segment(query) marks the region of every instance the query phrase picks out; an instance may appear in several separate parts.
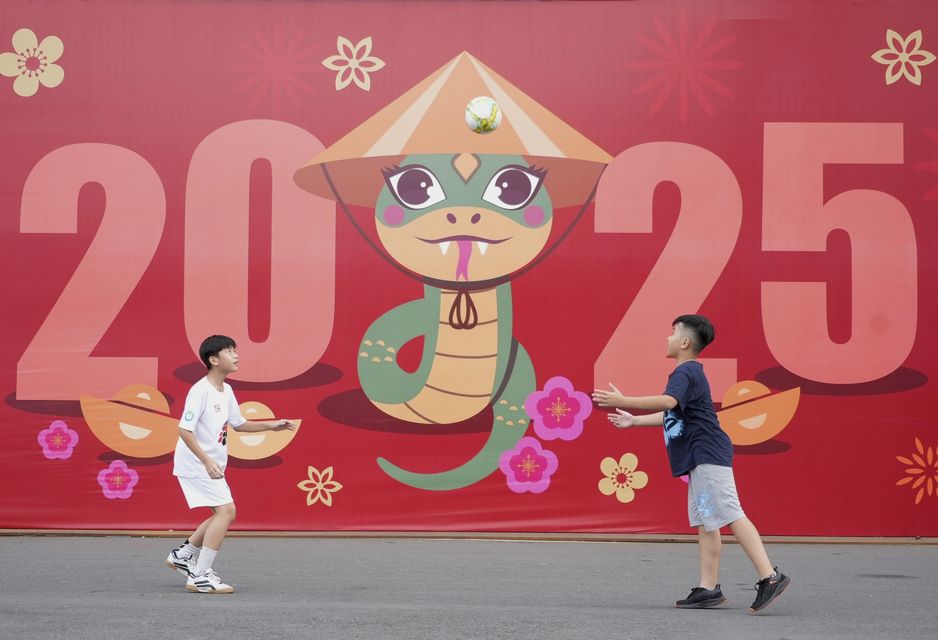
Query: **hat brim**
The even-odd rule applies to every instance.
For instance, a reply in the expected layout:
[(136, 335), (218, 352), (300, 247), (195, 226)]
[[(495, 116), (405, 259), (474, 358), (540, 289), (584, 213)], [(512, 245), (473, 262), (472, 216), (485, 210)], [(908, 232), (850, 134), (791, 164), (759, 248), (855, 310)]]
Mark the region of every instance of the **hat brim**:
[[(461, 153), (520, 156), (549, 172), (545, 182), (555, 209), (582, 204), (593, 190), (603, 169), (612, 159), (607, 153), (506, 80), (464, 51), (332, 145), (295, 173), (295, 181), (302, 188), (318, 195), (360, 206), (373, 206), (384, 182), (381, 170), (399, 162), (406, 156), (429, 154), (457, 155)], [(475, 133), (464, 124), (465, 107), (473, 97), (491, 96), (501, 108), (502, 121), (496, 130), (484, 134)]]

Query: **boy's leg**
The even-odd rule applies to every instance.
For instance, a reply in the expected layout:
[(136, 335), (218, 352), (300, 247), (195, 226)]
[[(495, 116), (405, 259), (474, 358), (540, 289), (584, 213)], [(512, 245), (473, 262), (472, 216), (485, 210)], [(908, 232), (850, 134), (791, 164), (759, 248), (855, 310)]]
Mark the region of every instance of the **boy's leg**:
[(170, 552), (165, 562), (167, 566), (189, 577), (194, 573), (200, 553), (204, 534), (211, 517), (201, 523), (197, 529), (189, 536), (184, 544)]
[(214, 512), (213, 515), (206, 518), (190, 536), (188, 539), (191, 544), (196, 547), (203, 547), (205, 533), (209, 524), (214, 516)]
[(691, 527), (696, 527), (698, 531), (698, 548), (700, 567), (700, 573), (699, 586), (693, 588), (687, 598), (676, 601), (675, 606), (679, 608), (694, 609), (715, 607), (726, 601), (717, 582), (722, 541), (720, 537), (719, 529), (707, 532), (699, 507), (703, 503), (699, 498), (700, 483), (695, 481), (698, 475), (694, 469), (689, 473), (688, 494), (688, 511), (689, 523)]
[(756, 584), (757, 596), (750, 607), (749, 612), (755, 613), (763, 609), (774, 601), (787, 587), (791, 583), (791, 578), (773, 568), (757, 530), (748, 518), (744, 517), (730, 524), (730, 528), (758, 572), (760, 579)]
[(214, 513), (208, 521), (203, 539), (202, 549), (195, 570), (195, 575), (201, 575), (211, 569), (214, 559), (220, 548), (229, 527), (234, 520), (236, 515), (235, 503), (229, 503), (212, 508)]
[(230, 525), (234, 520), (236, 512), (234, 503), (233, 502), (214, 507), (212, 507), (214, 514), (209, 520), (204, 533), (202, 549), (194, 573), (188, 578), (186, 586), (187, 590), (204, 593), (232, 593), (234, 588), (224, 583), (212, 569), (212, 564)]
[(768, 557), (759, 533), (749, 518), (744, 517), (729, 524), (730, 529), (756, 569), (760, 580), (771, 576), (774, 572), (773, 566)]
[(700, 579), (699, 586), (709, 590), (715, 589), (717, 584), (722, 544), (720, 530), (708, 531), (701, 524), (698, 529), (700, 572)]
[(202, 542), (202, 547), (218, 551), (223, 541), (229, 527), (234, 520), (236, 515), (236, 509), (234, 503), (230, 503), (211, 508), (213, 511), (213, 516), (204, 523), (206, 526)]

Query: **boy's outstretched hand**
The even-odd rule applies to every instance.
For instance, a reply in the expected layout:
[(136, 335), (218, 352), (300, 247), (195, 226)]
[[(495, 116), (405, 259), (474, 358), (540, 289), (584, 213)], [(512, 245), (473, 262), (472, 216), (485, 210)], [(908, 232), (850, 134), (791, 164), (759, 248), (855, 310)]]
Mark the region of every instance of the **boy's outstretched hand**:
[(273, 431), (292, 430), (296, 430), (296, 425), (288, 420), (282, 420), (272, 428)]
[(597, 389), (593, 391), (592, 400), (602, 407), (616, 407), (621, 406), (622, 401), (624, 401), (624, 396), (612, 383), (608, 383), (611, 390)]
[(610, 413), (608, 416), (609, 421), (615, 426), (619, 428), (626, 428), (634, 426), (636, 422), (636, 417), (624, 410), (617, 408), (615, 413)]

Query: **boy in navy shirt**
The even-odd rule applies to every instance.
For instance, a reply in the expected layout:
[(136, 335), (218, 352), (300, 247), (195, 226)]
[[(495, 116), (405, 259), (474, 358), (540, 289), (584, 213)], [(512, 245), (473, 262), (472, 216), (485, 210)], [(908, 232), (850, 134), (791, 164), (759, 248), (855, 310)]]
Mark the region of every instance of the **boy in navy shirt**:
[[(658, 396), (626, 397), (611, 383), (611, 390), (595, 390), (592, 397), (600, 406), (617, 408), (608, 418), (618, 428), (663, 425), (665, 442), (673, 477), (688, 475), (688, 512), (690, 525), (698, 529), (700, 581), (687, 598), (675, 602), (678, 608), (710, 608), (726, 601), (717, 580), (721, 550), (720, 528), (728, 526), (758, 572), (757, 595), (749, 610), (754, 613), (768, 606), (790, 584), (790, 578), (774, 568), (767, 555), (758, 531), (742, 510), (738, 498), (732, 468), (732, 443), (720, 426), (713, 406), (709, 384), (696, 355), (714, 339), (714, 329), (709, 320), (702, 315), (682, 315), (672, 322), (672, 333), (667, 339), (667, 356), (677, 362), (663, 394)], [(658, 412), (644, 415), (633, 415), (624, 409)]]

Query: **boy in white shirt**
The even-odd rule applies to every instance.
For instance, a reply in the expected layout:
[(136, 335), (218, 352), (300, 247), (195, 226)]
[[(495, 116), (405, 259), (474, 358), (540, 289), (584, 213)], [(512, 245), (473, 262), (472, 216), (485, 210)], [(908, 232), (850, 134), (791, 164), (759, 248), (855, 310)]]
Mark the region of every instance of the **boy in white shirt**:
[(181, 546), (171, 552), (165, 561), (168, 566), (187, 576), (186, 590), (204, 593), (232, 593), (235, 589), (221, 580), (212, 569), (212, 563), (236, 514), (235, 504), (224, 476), (227, 460), (227, 430), (229, 426), (240, 432), (256, 432), (272, 430), (297, 429), (294, 424), (286, 420), (265, 422), (246, 421), (243, 417), (231, 388), (224, 379), (238, 369), (239, 361), (234, 340), (226, 336), (214, 335), (204, 339), (198, 353), (209, 373), (192, 386), (188, 394), (179, 427), (180, 438), (175, 449), (173, 474), (177, 477), (190, 508), (209, 506), (213, 512)]

